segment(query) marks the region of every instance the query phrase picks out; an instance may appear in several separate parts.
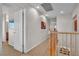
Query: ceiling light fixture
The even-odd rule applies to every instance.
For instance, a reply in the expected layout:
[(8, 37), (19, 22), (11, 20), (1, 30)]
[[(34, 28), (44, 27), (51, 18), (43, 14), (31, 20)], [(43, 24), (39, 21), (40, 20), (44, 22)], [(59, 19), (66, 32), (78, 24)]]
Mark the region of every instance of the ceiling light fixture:
[(65, 13), (63, 12), (65, 11), (60, 11), (61, 14)]
[(39, 9), (40, 7), (39, 6), (35, 7)]
[(44, 15), (47, 16), (48, 16), (48, 14)]

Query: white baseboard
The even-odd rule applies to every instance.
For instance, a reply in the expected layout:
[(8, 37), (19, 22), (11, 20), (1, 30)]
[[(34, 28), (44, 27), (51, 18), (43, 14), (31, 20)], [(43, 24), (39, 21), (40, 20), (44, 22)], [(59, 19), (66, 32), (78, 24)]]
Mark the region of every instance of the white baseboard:
[(47, 36), (49, 35), (45, 36), (45, 38), (41, 41), (35, 45), (31, 48), (24, 52), (27, 53), (28, 52), (39, 45), (44, 42), (44, 41), (48, 39), (49, 36)]

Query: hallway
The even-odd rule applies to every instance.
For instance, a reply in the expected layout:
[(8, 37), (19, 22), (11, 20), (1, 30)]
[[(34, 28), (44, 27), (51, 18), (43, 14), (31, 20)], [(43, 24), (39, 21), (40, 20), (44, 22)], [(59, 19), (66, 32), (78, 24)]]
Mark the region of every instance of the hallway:
[[(6, 43), (3, 43), (2, 50), (0, 53), (0, 55), (5, 56), (50, 56), (50, 47), (49, 49), (50, 45), (49, 47), (50, 43), (51, 42), (49, 42), (51, 38), (50, 36), (50, 38), (46, 40), (36, 47), (32, 49), (32, 50), (28, 52), (23, 54), (20, 52), (16, 50), (11, 46)], [(53, 45), (52, 48), (53, 46), (52, 51), (52, 55), (55, 55), (55, 42), (54, 44), (55, 39), (53, 35), (55, 34), (52, 35), (52, 41)]]
[[(0, 55), (11, 56), (50, 56), (48, 55), (53, 56), (57, 55), (55, 54), (57, 53), (61, 53), (59, 52), (61, 45), (72, 50), (73, 49), (70, 49), (75, 47), (75, 51), (76, 49), (76, 44), (79, 45), (78, 41), (79, 37), (77, 40), (77, 41), (76, 43), (76, 39), (72, 40), (71, 38), (73, 38), (73, 37), (70, 38), (71, 31), (72, 32), (78, 32), (79, 30), (78, 26), (76, 25), (79, 24), (79, 19), (78, 21), (79, 16), (77, 15), (79, 15), (78, 10), (79, 12), (79, 4), (73, 3), (72, 4), (68, 3), (64, 4), (66, 3), (36, 3), (38, 4), (34, 3), (28, 3), (30, 4), (25, 3), (21, 3), (19, 4), (14, 3), (8, 4), (10, 3), (1, 3), (1, 7), (0, 11), (2, 12), (0, 16), (1, 17), (2, 17), (2, 20), (0, 20), (1, 24), (0, 22), (0, 29), (1, 27), (0, 32), (1, 32), (0, 35), (1, 35), (0, 40)], [(67, 32), (69, 33), (68, 36), (66, 34), (61, 36), (61, 34), (59, 37), (59, 32)], [(75, 42), (73, 47), (73, 44), (71, 47), (70, 40), (73, 42), (71, 43)], [(57, 33), (55, 36), (52, 32), (51, 34), (50, 31), (53, 32), (57, 32)], [(6, 39), (8, 38), (8, 43), (3, 43), (1, 42), (5, 42), (7, 41)], [(74, 34), (75, 36), (74, 38), (76, 38), (76, 35), (78, 34)], [(48, 38), (50, 34), (50, 38), (48, 40)], [(24, 54), (20, 53), (23, 52), (24, 52)], [(65, 54), (67, 52), (66, 50)], [(69, 44), (66, 43), (68, 43), (69, 41)], [(3, 17), (1, 16), (3, 15)], [(56, 50), (57, 49), (59, 50)], [(70, 50), (69, 51), (70, 53)]]

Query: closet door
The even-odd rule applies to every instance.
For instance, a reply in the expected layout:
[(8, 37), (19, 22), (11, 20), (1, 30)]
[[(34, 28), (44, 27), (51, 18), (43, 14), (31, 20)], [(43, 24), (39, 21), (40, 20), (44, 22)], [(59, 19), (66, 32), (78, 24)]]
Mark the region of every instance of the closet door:
[(14, 36), (15, 40), (14, 38), (14, 48), (19, 51), (22, 52), (22, 10), (17, 12), (16, 12), (14, 16), (16, 17), (14, 17), (15, 21), (15, 31), (14, 34), (15, 32)]

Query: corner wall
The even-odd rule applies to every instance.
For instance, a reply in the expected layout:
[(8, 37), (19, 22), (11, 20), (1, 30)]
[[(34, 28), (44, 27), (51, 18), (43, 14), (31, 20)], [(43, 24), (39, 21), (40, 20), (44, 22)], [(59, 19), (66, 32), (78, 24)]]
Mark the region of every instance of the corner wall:
[[(25, 28), (26, 30), (24, 30), (26, 32), (26, 38), (25, 38), (26, 40), (25, 40), (26, 41), (25, 44), (26, 46), (25, 46), (25, 52), (27, 52), (33, 48), (35, 47), (44, 41), (44, 40), (48, 39), (48, 23), (46, 27), (47, 27), (47, 29), (43, 30), (41, 29), (41, 18), (38, 12), (37, 12), (37, 10), (33, 8), (30, 8), (26, 11), (26, 16), (27, 18), (25, 20), (28, 20), (25, 22), (27, 24), (27, 26), (25, 26), (26, 28)], [(47, 22), (47, 20), (44, 18), (43, 19)], [(27, 39), (26, 38), (27, 38)]]

